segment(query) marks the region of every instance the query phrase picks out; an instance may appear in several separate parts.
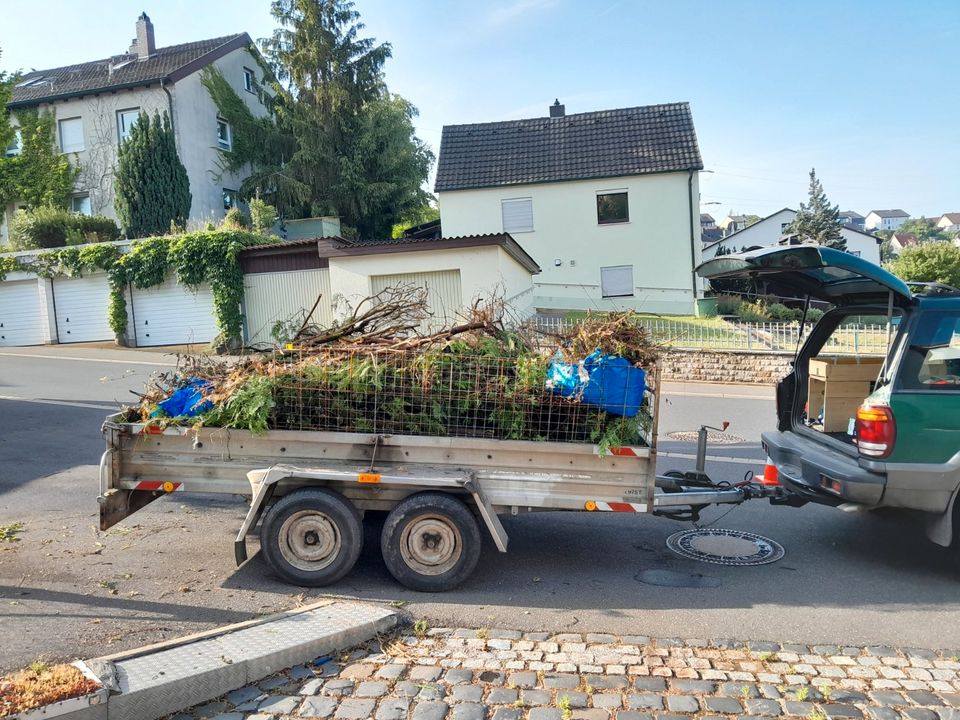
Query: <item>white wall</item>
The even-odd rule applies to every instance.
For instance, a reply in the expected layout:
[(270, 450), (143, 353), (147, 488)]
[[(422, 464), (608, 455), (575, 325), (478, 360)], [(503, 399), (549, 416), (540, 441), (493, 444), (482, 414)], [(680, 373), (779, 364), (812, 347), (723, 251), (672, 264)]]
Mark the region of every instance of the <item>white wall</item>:
[(908, 218), (904, 217), (888, 218), (882, 218), (872, 212), (865, 218), (865, 229), (870, 230), (893, 230), (897, 229), (905, 223)]
[(476, 297), (487, 298), (495, 293), (516, 298), (520, 308), (528, 306), (525, 297), (529, 297), (533, 282), (531, 274), (498, 246), (481, 247), (415, 252), (387, 253), (380, 255), (364, 255), (330, 258), (330, 283), (333, 296), (342, 296), (352, 307), (371, 294), (370, 276), (433, 272), (447, 270), (459, 270), (463, 305), (469, 305)]
[[(743, 247), (764, 247), (776, 245), (784, 233), (781, 229), (781, 225), (792, 222), (796, 215), (796, 211), (784, 209), (722, 240), (702, 249), (703, 260), (711, 259), (716, 256), (717, 250), (722, 247), (738, 253)], [(841, 227), (841, 233), (847, 243), (847, 250), (875, 264), (880, 263), (879, 245), (874, 238), (846, 227)]]
[[(645, 311), (672, 313), (691, 313), (694, 306), (692, 266), (699, 262), (699, 193), (696, 173), (693, 179), (693, 208), (688, 197), (688, 172), (594, 180), (510, 186), (438, 193), (443, 230), (446, 237), (502, 232), (501, 200), (528, 197), (532, 198), (534, 232), (512, 233), (513, 237), (538, 263), (544, 272), (535, 277), (535, 307), (546, 309), (603, 309), (634, 308)], [(600, 267), (632, 264), (634, 271), (635, 294), (633, 298), (602, 299), (600, 289)], [(628, 192), (629, 222), (603, 225), (597, 223), (596, 196), (599, 190)], [(691, 219), (696, 237), (693, 263), (690, 248)]]
[[(208, 222), (217, 222), (225, 216), (223, 205), (223, 188), (238, 190), (242, 181), (250, 172), (228, 173), (223, 170), (217, 139), (217, 107), (201, 83), (201, 75), (199, 71), (177, 82), (173, 89), (176, 120), (175, 127), (179, 152), (188, 174), (192, 199), (189, 229), (200, 229)], [(265, 116), (267, 111), (256, 95), (246, 91), (243, 84), (243, 68), (249, 68), (255, 72), (258, 82), (262, 81), (263, 72), (246, 47), (231, 52), (213, 63), (256, 116)]]

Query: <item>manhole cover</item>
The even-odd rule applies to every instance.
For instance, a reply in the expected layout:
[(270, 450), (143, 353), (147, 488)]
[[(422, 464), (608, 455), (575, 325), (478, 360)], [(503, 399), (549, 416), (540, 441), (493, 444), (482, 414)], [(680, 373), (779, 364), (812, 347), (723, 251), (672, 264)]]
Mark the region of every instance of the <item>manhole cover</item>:
[[(715, 444), (734, 444), (746, 442), (744, 438), (727, 433), (713, 432), (708, 431), (707, 436), (708, 443)], [(667, 434), (667, 437), (673, 440), (688, 442), (696, 442), (698, 439), (698, 431), (676, 431)]]
[(667, 537), (666, 545), (669, 549), (684, 557), (709, 563), (732, 566), (743, 566), (760, 565), (774, 562), (784, 557), (785, 552), (783, 547), (774, 541), (755, 534), (743, 531), (715, 528), (685, 530)]

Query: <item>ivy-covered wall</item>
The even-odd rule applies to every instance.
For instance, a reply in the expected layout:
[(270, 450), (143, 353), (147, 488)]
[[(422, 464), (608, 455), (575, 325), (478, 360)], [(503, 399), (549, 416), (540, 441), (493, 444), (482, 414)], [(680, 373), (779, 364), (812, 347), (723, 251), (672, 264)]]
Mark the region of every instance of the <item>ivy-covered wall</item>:
[(242, 335), (241, 302), (243, 298), (243, 275), (238, 262), (239, 253), (244, 247), (276, 241), (275, 237), (247, 231), (215, 230), (168, 236), (160, 236), (132, 242), (128, 251), (123, 253), (116, 244), (99, 244), (80, 247), (67, 247), (39, 254), (28, 260), (17, 263), (12, 257), (0, 257), (0, 281), (11, 271), (32, 272), (43, 278), (80, 276), (87, 272), (104, 271), (108, 274), (110, 289), (108, 313), (111, 330), (119, 337), (125, 336), (127, 328), (126, 288), (146, 289), (163, 283), (169, 272), (174, 271), (180, 283), (193, 290), (208, 282), (213, 293), (215, 318), (220, 334), (218, 340), (225, 342), (240, 340)]

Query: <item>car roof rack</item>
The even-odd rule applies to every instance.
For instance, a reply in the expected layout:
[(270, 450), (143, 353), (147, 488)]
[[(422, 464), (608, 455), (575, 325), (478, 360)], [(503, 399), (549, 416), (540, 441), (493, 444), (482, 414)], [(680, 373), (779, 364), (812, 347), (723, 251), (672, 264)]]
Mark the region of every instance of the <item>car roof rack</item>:
[(906, 283), (911, 289), (915, 295), (932, 296), (960, 296), (960, 290), (952, 286), (945, 284), (936, 282), (906, 281)]

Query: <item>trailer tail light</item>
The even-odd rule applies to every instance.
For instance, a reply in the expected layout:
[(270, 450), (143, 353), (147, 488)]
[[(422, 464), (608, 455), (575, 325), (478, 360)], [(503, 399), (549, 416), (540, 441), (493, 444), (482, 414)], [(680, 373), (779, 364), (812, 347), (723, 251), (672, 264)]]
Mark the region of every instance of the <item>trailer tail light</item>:
[(881, 405), (863, 405), (857, 410), (855, 426), (855, 433), (856, 443), (862, 455), (872, 458), (887, 458), (893, 450), (896, 437), (896, 425), (894, 416), (891, 409), (887, 406)]

